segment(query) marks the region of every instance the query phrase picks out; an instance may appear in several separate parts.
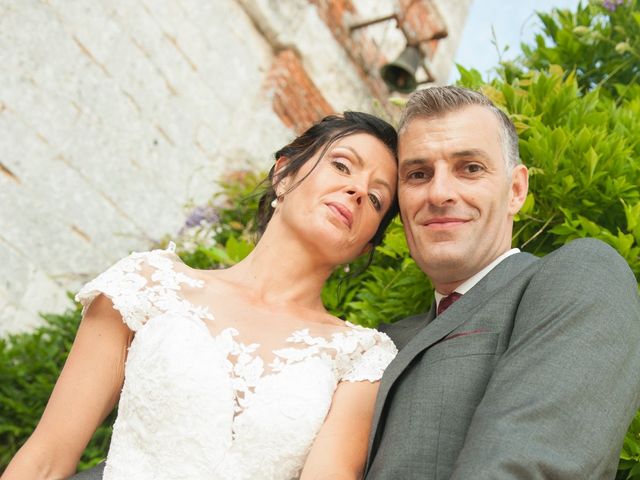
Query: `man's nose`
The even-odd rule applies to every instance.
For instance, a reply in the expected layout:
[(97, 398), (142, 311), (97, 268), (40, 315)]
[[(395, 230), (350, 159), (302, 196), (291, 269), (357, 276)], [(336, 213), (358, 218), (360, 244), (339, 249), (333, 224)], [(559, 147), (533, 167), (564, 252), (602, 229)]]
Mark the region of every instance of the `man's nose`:
[(453, 202), (455, 197), (455, 179), (451, 172), (444, 169), (440, 169), (434, 173), (432, 178), (427, 187), (427, 195), (430, 202), (434, 205), (438, 206)]

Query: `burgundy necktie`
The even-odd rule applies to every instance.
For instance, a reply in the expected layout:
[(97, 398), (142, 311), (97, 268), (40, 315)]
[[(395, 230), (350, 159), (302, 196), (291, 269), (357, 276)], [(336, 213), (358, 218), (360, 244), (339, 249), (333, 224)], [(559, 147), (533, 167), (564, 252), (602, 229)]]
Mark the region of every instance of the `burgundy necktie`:
[(463, 295), (457, 292), (453, 292), (445, 297), (441, 299), (437, 309), (437, 315), (441, 314), (450, 306)]

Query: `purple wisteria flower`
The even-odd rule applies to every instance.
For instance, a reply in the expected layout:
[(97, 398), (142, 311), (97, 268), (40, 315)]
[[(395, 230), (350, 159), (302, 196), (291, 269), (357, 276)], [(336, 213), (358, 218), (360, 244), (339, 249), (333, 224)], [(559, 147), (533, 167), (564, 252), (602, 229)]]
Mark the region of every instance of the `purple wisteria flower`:
[(618, 6), (619, 6), (625, 3), (625, 0), (603, 0), (603, 7), (612, 12), (616, 10)]
[(189, 228), (199, 226), (203, 223), (212, 224), (216, 224), (219, 220), (219, 216), (215, 208), (211, 206), (198, 206), (193, 210), (187, 218), (184, 225), (185, 228)]

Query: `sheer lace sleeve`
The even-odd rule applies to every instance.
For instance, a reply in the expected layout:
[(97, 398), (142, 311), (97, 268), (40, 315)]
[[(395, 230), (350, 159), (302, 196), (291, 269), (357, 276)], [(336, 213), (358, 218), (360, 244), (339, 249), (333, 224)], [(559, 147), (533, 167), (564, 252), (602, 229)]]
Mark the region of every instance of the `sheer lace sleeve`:
[(356, 327), (360, 330), (359, 335), (359, 348), (355, 349), (352, 354), (350, 367), (340, 380), (353, 382), (367, 380), (373, 382), (379, 380), (388, 364), (392, 361), (397, 353), (397, 349), (391, 339), (384, 333), (371, 329), (360, 327)]
[(167, 250), (156, 250), (145, 252), (135, 252), (117, 262), (112, 266), (82, 287), (74, 299), (82, 304), (84, 314), (95, 298), (102, 293), (112, 301), (114, 307), (121, 315), (123, 320), (131, 330), (137, 331), (153, 313), (155, 309), (151, 300), (148, 286), (154, 270), (162, 263), (172, 261), (166, 256), (174, 251), (171, 244)]

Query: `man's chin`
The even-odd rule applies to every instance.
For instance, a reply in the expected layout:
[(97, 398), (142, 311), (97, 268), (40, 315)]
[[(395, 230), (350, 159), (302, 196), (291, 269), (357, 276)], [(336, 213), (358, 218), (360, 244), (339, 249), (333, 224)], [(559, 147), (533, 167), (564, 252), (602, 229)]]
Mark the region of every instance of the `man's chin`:
[(433, 252), (420, 263), (421, 268), (432, 280), (441, 279), (447, 282), (456, 281), (460, 272), (464, 270), (466, 257), (464, 254), (457, 252)]

